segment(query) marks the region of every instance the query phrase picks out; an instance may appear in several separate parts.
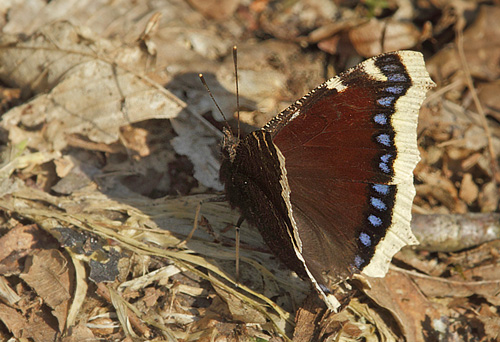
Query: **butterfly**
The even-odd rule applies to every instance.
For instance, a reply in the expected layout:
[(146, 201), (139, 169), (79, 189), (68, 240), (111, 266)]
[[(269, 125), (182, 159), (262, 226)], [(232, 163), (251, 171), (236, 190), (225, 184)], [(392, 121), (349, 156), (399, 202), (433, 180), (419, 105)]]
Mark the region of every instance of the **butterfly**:
[(336, 311), (341, 304), (332, 292), (332, 288), (360, 273), (373, 277), (383, 277), (386, 273), (393, 255), (406, 245), (413, 245), (418, 243), (410, 228), (412, 202), (415, 195), (412, 172), (419, 160), (416, 130), (419, 110), (428, 90), (435, 85), (427, 73), (422, 53), (413, 51), (398, 51), (373, 57), (325, 82), (281, 112), (262, 128), (240, 139), (225, 128), (222, 149), (223, 159), (219, 176), (224, 185), (227, 199), (233, 208), (238, 208), (243, 218), (258, 228), (269, 248), (283, 263), (304, 279), (308, 279), (330, 309)]

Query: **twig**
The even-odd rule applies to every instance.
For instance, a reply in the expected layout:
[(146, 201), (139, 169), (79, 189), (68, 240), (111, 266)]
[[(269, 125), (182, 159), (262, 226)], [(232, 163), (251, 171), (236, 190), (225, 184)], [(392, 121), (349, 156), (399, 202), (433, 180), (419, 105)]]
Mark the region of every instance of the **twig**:
[(471, 93), (476, 109), (480, 116), (481, 122), (486, 134), (488, 142), (488, 150), (491, 157), (490, 161), (492, 169), (493, 176), (492, 178), (495, 183), (496, 184), (500, 182), (500, 176), (498, 164), (496, 158), (496, 154), (493, 145), (492, 138), (491, 134), (483, 108), (480, 102), (475, 88), (473, 82), (468, 64), (465, 55), (463, 47), (464, 46), (463, 35), (463, 31), (461, 26), (456, 28), (457, 40), (457, 48), (458, 52), (465, 75), (467, 81), (467, 85)]

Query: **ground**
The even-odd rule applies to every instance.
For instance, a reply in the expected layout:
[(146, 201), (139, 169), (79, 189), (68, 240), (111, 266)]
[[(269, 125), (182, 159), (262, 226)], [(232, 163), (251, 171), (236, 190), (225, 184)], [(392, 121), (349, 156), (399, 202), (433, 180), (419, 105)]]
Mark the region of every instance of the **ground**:
[[(33, 0), (0, 4), (0, 88), (1, 112), (0, 223), (0, 340), (65, 341), (334, 341), (500, 341), (499, 197), (500, 103), (500, 6), (494, 2), (420, 1), (357, 1), (306, 0), (298, 1), (238, 0), (103, 1)], [(323, 81), (369, 57), (388, 51), (407, 49), (423, 52), (428, 70), (437, 87), (430, 91), (419, 113), (418, 139), (421, 160), (414, 173), (417, 193), (414, 203), (412, 228), (421, 244), (397, 254), (386, 278), (361, 280), (348, 307), (338, 314), (327, 312), (308, 284), (286, 269), (269, 251), (256, 229), (244, 224), (241, 228), (241, 271), (236, 281), (234, 228), (239, 216), (223, 202), (207, 201), (221, 192), (218, 174), (222, 118), (197, 75), (202, 73), (231, 127), (237, 127), (234, 61), (232, 54), (234, 44), (238, 47), (239, 108), (243, 133), (261, 127), (277, 113)]]

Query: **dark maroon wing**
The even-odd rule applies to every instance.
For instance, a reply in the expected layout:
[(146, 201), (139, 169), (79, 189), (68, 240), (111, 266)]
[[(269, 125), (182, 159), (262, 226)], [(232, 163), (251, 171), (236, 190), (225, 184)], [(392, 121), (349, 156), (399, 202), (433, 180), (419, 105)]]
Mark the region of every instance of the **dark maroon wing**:
[(283, 191), (296, 241), (296, 254), (305, 264), (307, 272), (317, 286), (322, 290), (333, 282), (340, 282), (359, 270), (370, 276), (383, 276), (387, 271), (392, 256), (405, 245), (418, 243), (410, 230), (411, 206), (415, 192), (412, 172), (419, 159), (416, 138), (418, 112), (427, 90), (434, 84), (427, 74), (422, 54), (410, 51), (401, 51), (374, 57), (323, 84), (281, 113), (262, 129), (271, 134), (284, 170)]

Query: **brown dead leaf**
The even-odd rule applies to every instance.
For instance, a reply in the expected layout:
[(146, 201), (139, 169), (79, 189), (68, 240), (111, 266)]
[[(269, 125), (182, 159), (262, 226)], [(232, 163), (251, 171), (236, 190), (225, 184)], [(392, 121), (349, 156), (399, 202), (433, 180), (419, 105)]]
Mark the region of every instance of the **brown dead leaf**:
[(70, 271), (67, 266), (68, 260), (57, 250), (41, 250), (33, 255), (32, 260), (25, 265), (25, 272), (20, 277), (33, 288), (48, 306), (52, 308), (52, 313), (57, 319), (59, 323), (59, 331), (63, 332), (70, 303), (71, 295)]
[[(35, 236), (38, 229), (37, 225), (18, 225), (9, 231), (4, 235), (0, 239), (0, 262), (4, 262), (8, 256), (11, 260), (13, 255), (17, 255), (17, 258), (20, 258), (28, 254), (30, 250), (34, 246), (37, 241)], [(3, 269), (1, 273), (5, 272)]]
[(482, 265), (463, 271), (451, 278), (457, 280), (463, 279), (486, 280), (496, 280), (500, 281), (500, 268), (496, 263)]
[(369, 278), (370, 289), (363, 291), (380, 306), (390, 311), (396, 320), (408, 342), (424, 342), (428, 340), (422, 326), (422, 322), (429, 319), (438, 319), (442, 313), (443, 309), (430, 301), (421, 292), (409, 276), (391, 268), (385, 278)]
[(16, 303), (21, 300), (21, 298), (13, 289), (11, 285), (7, 279), (3, 276), (0, 276), (0, 297), (2, 301), (10, 305), (12, 305)]
[(24, 261), (22, 258), (26, 257), (32, 250), (38, 244), (44, 245), (48, 247), (51, 243), (47, 239), (46, 234), (35, 225), (23, 225), (19, 224), (0, 238), (0, 274), (19, 273)]
[(500, 305), (500, 298), (498, 295), (500, 292), (500, 283), (498, 279), (492, 280), (454, 280), (427, 276), (413, 272), (409, 272), (411, 278), (416, 284), (421, 292), (428, 297), (453, 298), (462, 298), (474, 295), (480, 296), (486, 299), (494, 305)]
[(97, 340), (96, 336), (93, 334), (91, 329), (90, 329), (86, 326), (86, 322), (82, 321), (79, 324), (69, 329), (68, 333), (63, 337), (61, 341), (64, 342), (79, 342), (84, 341), (89, 342)]
[(224, 1), (216, 0), (188, 0), (189, 3), (206, 17), (215, 19), (216, 20), (222, 20), (226, 19), (232, 15), (236, 10), (240, 3), (240, 0), (222, 0)]
[(385, 20), (379, 20), (374, 18), (367, 23), (351, 29), (348, 34), (351, 42), (358, 53), (365, 57), (371, 57), (386, 52), (410, 48), (416, 45), (419, 41), (420, 33), (414, 24), (407, 21)]
[[(484, 265), (491, 265), (492, 261), (498, 259), (498, 252), (500, 249), (500, 240), (498, 238), (492, 241), (483, 243), (475, 248), (465, 250), (461, 252), (452, 254), (442, 260), (442, 264), (453, 267), (453, 271), (448, 270), (447, 273), (456, 274), (457, 272), (461, 274), (477, 267), (481, 267)], [(498, 218), (497, 223), (500, 222)]]
[[(497, 79), (500, 74), (500, 27), (498, 24), (498, 18), (500, 15), (500, 8), (497, 6), (479, 6), (479, 13), (474, 22), (464, 33), (464, 41), (467, 42), (464, 46), (464, 50), (466, 57), (472, 76), (481, 79), (493, 80)], [(445, 83), (453, 74), (464, 69), (454, 46), (450, 46), (444, 48), (431, 58), (427, 64), (427, 68), (437, 83)]]
[(0, 110), (4, 111), (3, 110), (10, 107), (11, 106), (19, 100), (21, 95), (21, 90), (17, 88), (7, 88), (0, 86)]
[(73, 168), (75, 164), (71, 157), (66, 155), (62, 157), (55, 160), (54, 161), (55, 169), (56, 173), (59, 178), (63, 178), (67, 176)]
[(484, 325), (484, 327), (485, 335), (493, 341), (498, 341), (500, 338), (500, 318), (498, 317), (491, 317), (479, 316), (478, 319), (481, 320)]
[(45, 312), (46, 311), (35, 305), (21, 308), (23, 313), (0, 302), (0, 321), (2, 321), (8, 329), (18, 340), (32, 339), (36, 342), (54, 341), (57, 335), (57, 333), (52, 326), (52, 317)]
[(142, 299), (147, 307), (152, 307), (156, 305), (157, 305), (158, 298), (165, 295), (165, 293), (161, 290), (152, 287), (148, 287), (144, 289), (144, 296)]
[[(297, 312), (295, 318), (296, 327), (295, 327), (293, 335), (293, 341), (301, 342), (314, 341), (319, 338), (319, 325), (325, 314), (325, 309), (323, 304), (314, 291), (306, 298)], [(339, 329), (340, 325), (337, 326)]]
[(15, 309), (0, 302), (0, 319), (10, 332), (17, 338), (22, 337), (22, 332), (26, 325), (26, 321), (22, 314), (21, 314)]

